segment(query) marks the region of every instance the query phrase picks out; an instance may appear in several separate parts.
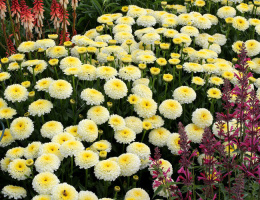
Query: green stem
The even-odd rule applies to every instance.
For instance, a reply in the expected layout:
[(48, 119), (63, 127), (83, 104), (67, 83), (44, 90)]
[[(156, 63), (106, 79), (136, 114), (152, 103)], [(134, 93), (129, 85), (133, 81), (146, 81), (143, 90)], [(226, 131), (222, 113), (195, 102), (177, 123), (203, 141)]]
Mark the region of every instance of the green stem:
[(72, 76), (73, 90), (73, 99), (77, 100), (76, 99), (77, 95), (76, 97), (77, 93), (76, 95), (75, 81), (75, 78), (73, 74)]
[(105, 193), (104, 196), (107, 197), (108, 189), (108, 181), (104, 181), (104, 185), (105, 191), (104, 189)]
[(10, 124), (8, 119), (6, 119), (7, 126), (10, 130)]
[(145, 136), (146, 132), (146, 131), (145, 129), (142, 137), (141, 141), (142, 143)]
[(41, 115), (43, 125), (45, 122), (44, 117), (45, 116)]
[(129, 188), (130, 186), (130, 176), (128, 176), (127, 179), (127, 190), (131, 189)]
[(57, 79), (59, 79), (59, 78), (56, 66), (54, 66), (55, 71)]
[(85, 189), (87, 190), (88, 176), (88, 169), (86, 169), (86, 173), (85, 182)]
[(72, 184), (73, 170), (73, 154), (71, 157), (71, 184)]

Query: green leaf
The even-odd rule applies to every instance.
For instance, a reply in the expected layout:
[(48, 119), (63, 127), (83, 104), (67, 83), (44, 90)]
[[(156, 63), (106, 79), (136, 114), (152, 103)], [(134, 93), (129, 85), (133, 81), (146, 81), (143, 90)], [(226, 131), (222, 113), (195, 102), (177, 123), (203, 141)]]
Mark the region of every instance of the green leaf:
[(93, 5), (96, 9), (99, 14), (100, 15), (104, 14), (103, 13), (102, 7), (101, 6), (97, 0), (91, 0), (91, 1)]
[(156, 190), (152, 198), (154, 199), (155, 196), (163, 189), (163, 185), (160, 185)]

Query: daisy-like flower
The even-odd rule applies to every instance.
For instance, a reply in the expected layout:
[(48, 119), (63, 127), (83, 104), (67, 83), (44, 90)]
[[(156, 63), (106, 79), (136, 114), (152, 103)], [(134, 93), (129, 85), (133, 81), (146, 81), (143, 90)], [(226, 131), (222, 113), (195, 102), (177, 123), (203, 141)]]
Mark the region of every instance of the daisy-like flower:
[(83, 140), (88, 142), (92, 142), (96, 140), (98, 136), (98, 128), (95, 122), (91, 120), (86, 119), (81, 121), (80, 121), (78, 125), (78, 133)]
[(201, 143), (202, 137), (203, 137), (204, 129), (199, 127), (194, 124), (190, 123), (192, 124), (188, 124), (185, 128), (186, 134), (187, 132), (188, 139), (195, 143)]
[(217, 16), (224, 19), (231, 17), (235, 17), (236, 16), (236, 12), (235, 8), (234, 8), (230, 6), (222, 6), (224, 7), (220, 7), (217, 12)]
[(106, 107), (100, 106), (94, 106), (90, 108), (87, 113), (87, 118), (94, 121), (97, 125), (99, 125), (105, 123), (107, 120), (108, 122), (109, 116), (109, 112)]
[(151, 152), (149, 146), (146, 145), (146, 144), (138, 142), (134, 142), (130, 144), (129, 144), (126, 149), (127, 154), (128, 153), (132, 153), (137, 155), (141, 159), (145, 160), (150, 157)]
[(51, 97), (58, 99), (65, 99), (71, 96), (73, 90), (71, 84), (68, 82), (64, 80), (60, 79), (55, 81), (54, 81), (50, 84), (49, 89), (49, 93)]
[(75, 158), (75, 162), (77, 166), (82, 169), (86, 169), (90, 168), (94, 166), (98, 163), (99, 159), (99, 158), (98, 154), (90, 150), (85, 150), (83, 151), (82, 151), (76, 154)]
[(130, 198), (128, 199), (131, 199), (132, 198), (136, 200), (150, 200), (150, 198), (148, 194), (144, 189), (140, 188), (134, 188), (130, 190), (126, 193), (125, 198), (126, 199)]
[(70, 57), (63, 58), (60, 62), (60, 68), (63, 70), (67, 69), (65, 68), (76, 67), (80, 67), (82, 63), (81, 63), (80, 59), (77, 59), (79, 58), (68, 56)]
[(80, 152), (84, 150), (84, 146), (83, 145), (80, 141), (73, 140), (69, 140), (65, 142), (60, 146), (60, 151), (62, 156), (66, 158), (66, 157), (75, 155)]
[(168, 137), (169, 137), (171, 133), (166, 129), (162, 127), (161, 128), (153, 129), (149, 134), (149, 142), (155, 146), (162, 147), (166, 145)]
[(40, 194), (51, 194), (51, 192), (54, 186), (56, 186), (60, 182), (57, 176), (54, 174), (50, 172), (43, 172), (38, 174), (33, 178), (32, 185), (32, 186), (35, 191)]
[(8, 158), (13, 159), (22, 158), (20, 157), (24, 156), (24, 148), (22, 147), (16, 147), (12, 148), (8, 150), (7, 149), (6, 156)]
[(115, 132), (114, 136), (117, 142), (119, 143), (128, 144), (134, 141), (136, 137), (136, 133), (131, 129), (127, 127), (124, 128)]
[(14, 84), (9, 86), (5, 89), (4, 93), (4, 97), (9, 101), (14, 102), (12, 103), (16, 102), (19, 102), (26, 101), (28, 97), (28, 92), (26, 88), (25, 87), (18, 84)]
[(60, 122), (56, 121), (50, 121), (48, 122), (47, 122), (42, 126), (40, 131), (42, 136), (45, 137), (52, 139), (54, 136), (58, 134), (63, 132), (63, 126)]
[(64, 46), (53, 46), (55, 47), (51, 47), (46, 50), (46, 55), (51, 58), (57, 58), (66, 57), (68, 54), (68, 52)]
[(159, 110), (162, 115), (166, 118), (174, 120), (175, 119), (181, 116), (183, 110), (181, 105), (178, 101), (170, 99), (166, 100), (164, 100), (159, 107)]
[(78, 200), (98, 200), (98, 198), (93, 192), (89, 191), (81, 191), (79, 192), (79, 196)]
[(15, 109), (8, 107), (4, 107), (6, 108), (0, 108), (0, 119), (12, 119), (14, 115), (18, 114), (17, 113)]
[(105, 140), (100, 140), (98, 141), (93, 143), (90, 148), (94, 150), (95, 151), (100, 151), (98, 152), (105, 151), (109, 153), (111, 151), (112, 147), (111, 143), (109, 141)]
[(140, 169), (141, 163), (140, 159), (137, 155), (130, 153), (124, 153), (126, 154), (121, 154), (118, 158), (118, 159), (117, 163), (119, 164), (121, 171), (121, 176), (131, 176), (136, 173)]
[(10, 126), (10, 131), (13, 137), (18, 140), (23, 140), (29, 137), (34, 130), (34, 126), (33, 122), (30, 118), (26, 117), (20, 117), (13, 120)]
[(21, 199), (26, 198), (27, 194), (26, 190), (23, 187), (11, 185), (8, 185), (4, 187), (3, 186), (2, 193), (3, 194), (5, 198), (12, 199), (12, 198), (15, 199)]
[(17, 180), (23, 180), (27, 179), (30, 175), (31, 174), (31, 170), (26, 164), (26, 160), (17, 158), (18, 159), (14, 159), (8, 166), (8, 172), (12, 178), (13, 178)]
[(94, 172), (95, 176), (100, 180), (108, 181), (112, 181), (116, 180), (119, 176), (121, 172), (120, 167), (117, 163), (117, 162), (109, 160), (104, 160), (99, 162), (95, 165)]
[(99, 105), (103, 103), (104, 101), (104, 97), (102, 93), (97, 90), (90, 88), (86, 88), (88, 89), (84, 89), (81, 93), (81, 95), (80, 95), (83, 100), (87, 102), (85, 103), (88, 105)]
[(104, 90), (107, 96), (108, 95), (110, 98), (115, 99), (120, 99), (126, 96), (128, 90), (126, 85), (122, 80), (114, 78), (106, 82), (104, 86)]
[(240, 31), (244, 31), (249, 28), (249, 23), (246, 18), (239, 16), (235, 17), (234, 17), (232, 25), (234, 28)]
[(30, 41), (25, 41), (27, 42), (22, 42), (17, 49), (18, 51), (23, 53), (32, 52), (36, 50), (37, 49), (35, 43), (36, 42)]
[(49, 101), (44, 99), (40, 99), (36, 101), (35, 101), (29, 105), (28, 112), (31, 113), (29, 114), (33, 116), (37, 116), (39, 117), (47, 113), (51, 113), (50, 112), (53, 107), (53, 104)]
[(192, 88), (185, 86), (181, 86), (177, 88), (176, 88), (173, 93), (173, 96), (175, 100), (176, 100), (182, 104), (188, 104), (193, 102), (196, 98), (196, 93)]
[(205, 80), (199, 77), (195, 76), (194, 76), (192, 80), (192, 83), (198, 85), (203, 86), (205, 84)]
[(41, 48), (45, 50), (51, 47), (54, 47), (55, 45), (55, 41), (51, 39), (40, 39), (42, 40), (37, 40), (35, 43), (35, 48), (37, 49)]
[(255, 56), (260, 53), (260, 42), (259, 42), (255, 40), (247, 40), (245, 43), (245, 45), (247, 53), (248, 56), (251, 57)]
[(136, 22), (139, 26), (148, 27), (154, 26), (156, 23), (156, 19), (152, 16), (147, 15), (145, 16), (140, 16), (137, 20)]
[(41, 79), (36, 82), (35, 89), (38, 91), (43, 91), (47, 92), (51, 83), (53, 82), (53, 79), (51, 78), (44, 78), (42, 79)]
[(198, 72), (202, 72), (203, 70), (202, 66), (200, 64), (196, 63), (189, 63), (185, 62), (183, 65), (184, 70), (190, 73), (192, 72), (196, 73)]
[[(2, 140), (0, 142), (0, 147), (5, 147), (9, 145), (13, 142), (14, 142), (14, 139), (10, 132), (10, 129), (5, 129), (4, 134)], [(2, 132), (4, 131), (0, 130), (0, 135), (1, 135), (3, 134)]]
[(140, 69), (134, 66), (131, 65), (126, 67), (120, 68), (119, 73), (119, 77), (125, 80), (129, 81), (133, 81), (138, 79), (141, 78), (141, 73)]
[(63, 156), (61, 154), (59, 149), (61, 145), (59, 143), (53, 142), (50, 142), (42, 144), (39, 150), (39, 155), (48, 154), (52, 154), (56, 155), (61, 161), (63, 158)]
[(134, 103), (132, 104), (136, 104), (139, 100), (139, 97), (144, 98), (152, 98), (152, 96), (153, 94), (151, 89), (147, 86), (142, 84), (139, 84), (137, 85), (132, 88), (132, 93), (133, 91), (134, 95), (137, 95), (137, 99), (135, 100), (138, 100)]
[(11, 77), (10, 73), (6, 72), (1, 72), (0, 75), (0, 82), (7, 80)]
[(203, 108), (197, 108), (192, 114), (192, 122), (196, 125), (201, 128), (209, 127), (212, 123), (213, 121), (213, 117), (211, 113), (207, 109)]
[(35, 167), (36, 171), (41, 172), (52, 172), (52, 173), (58, 169), (60, 165), (60, 159), (54, 154), (43, 154), (37, 158), (35, 162)]
[(80, 68), (81, 68), (79, 73), (78, 76), (79, 80), (83, 80), (92, 81), (96, 79), (96, 67), (92, 66), (94, 65), (85, 64), (83, 65), (81, 65)]
[(203, 16), (199, 16), (195, 18), (193, 24), (193, 25), (199, 29), (210, 29), (212, 25), (211, 21), (207, 18)]
[(135, 22), (134, 18), (133, 18), (129, 16), (123, 16), (125, 17), (120, 17), (116, 20), (116, 24), (124, 24), (131, 25), (135, 24)]
[(127, 32), (132, 33), (132, 29), (130, 25), (124, 24), (119, 24), (113, 27), (113, 33), (115, 34), (121, 32)]
[(24, 157), (27, 159), (32, 159), (37, 158), (39, 154), (39, 150), (41, 146), (41, 142), (33, 142), (29, 144), (28, 145), (24, 150)]
[(124, 118), (118, 115), (114, 115), (116, 114), (112, 115), (111, 115), (109, 119), (108, 123), (115, 131), (120, 130), (122, 130), (126, 125)]
[(139, 102), (138, 103), (134, 105), (134, 109), (140, 117), (147, 118), (151, 117), (156, 114), (157, 108), (157, 103), (151, 98), (141, 98)]
[(225, 81), (221, 78), (216, 76), (214, 76), (209, 79), (209, 83), (219, 86), (223, 84), (224, 82)]
[(108, 66), (100, 66), (102, 67), (98, 67), (96, 70), (96, 75), (98, 78), (107, 80), (115, 78), (116, 75), (117, 77), (117, 70), (112, 67)]
[(160, 41), (160, 35), (157, 33), (147, 33), (143, 35), (141, 39), (142, 42), (147, 45), (151, 45), (151, 44), (153, 45), (155, 41), (158, 41), (156, 40)]
[(127, 13), (127, 17), (128, 16), (135, 18), (146, 15), (147, 13), (148, 12), (144, 9), (139, 7), (135, 7), (131, 8), (131, 6)]
[(134, 37), (131, 33), (127, 32), (119, 32), (115, 34), (114, 38), (117, 42), (121, 44), (125, 41), (130, 39), (131, 40), (135, 39), (134, 38)]
[(54, 200), (77, 200), (78, 198), (78, 193), (74, 187), (66, 183), (62, 183), (60, 184), (56, 184), (58, 185), (54, 186), (51, 192), (51, 199)]
[(207, 97), (211, 99), (220, 99), (222, 95), (221, 90), (220, 90), (217, 88), (210, 88), (207, 92)]
[(169, 137), (167, 141), (167, 146), (169, 150), (170, 150), (172, 154), (177, 155), (178, 155), (178, 151), (180, 150), (180, 143), (179, 145), (180, 135), (177, 133), (172, 133)]
[(130, 116), (125, 118), (125, 123), (126, 127), (127, 127), (131, 129), (137, 134), (141, 133), (143, 129), (142, 125), (142, 121), (138, 118), (133, 116)]

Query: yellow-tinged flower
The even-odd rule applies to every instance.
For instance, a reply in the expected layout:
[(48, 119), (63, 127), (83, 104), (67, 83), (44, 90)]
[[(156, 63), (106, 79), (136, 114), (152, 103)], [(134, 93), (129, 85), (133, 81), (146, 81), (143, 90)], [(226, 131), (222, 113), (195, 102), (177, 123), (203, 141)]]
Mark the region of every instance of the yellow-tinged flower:
[(100, 151), (99, 153), (99, 157), (102, 159), (106, 159), (107, 155), (107, 151)]
[(167, 60), (164, 58), (158, 58), (156, 61), (156, 63), (160, 66), (165, 66), (167, 64)]
[(231, 17), (229, 17), (225, 19), (225, 22), (228, 24), (232, 24), (233, 22), (233, 18)]
[(29, 92), (28, 96), (30, 97), (34, 97), (35, 95), (35, 91), (30, 91), (32, 92)]
[(152, 128), (152, 124), (151, 123), (146, 121), (147, 122), (143, 122), (143, 129), (148, 130), (150, 130)]
[(202, 78), (195, 76), (197, 77), (193, 77), (192, 82), (193, 83), (197, 85), (201, 85), (201, 86), (205, 84), (204, 78), (203, 80)]
[(30, 81), (25, 81), (20, 84), (26, 88), (29, 88), (31, 84)]
[(134, 94), (131, 94), (130, 96), (129, 94), (128, 101), (130, 104), (137, 104), (139, 102), (140, 98), (140, 97)]
[(127, 12), (128, 10), (128, 6), (123, 6), (121, 9), (122, 12)]
[(154, 75), (158, 75), (160, 73), (160, 69), (155, 67), (152, 67), (150, 70), (151, 74)]
[(144, 69), (148, 66), (147, 65), (143, 63), (140, 63), (138, 66), (139, 68), (143, 70)]
[(26, 161), (26, 165), (29, 167), (33, 165), (34, 163), (33, 159), (27, 159)]
[(176, 59), (180, 58), (180, 54), (176, 53), (172, 53), (170, 54), (171, 58), (178, 58)]
[(97, 50), (97, 48), (95, 47), (87, 47), (87, 52), (90, 54), (94, 54)]
[(77, 51), (79, 54), (83, 54), (87, 52), (87, 47), (79, 47), (78, 46)]
[(168, 60), (171, 65), (176, 65), (180, 63), (180, 60), (177, 58), (173, 58)]
[(170, 48), (170, 44), (168, 43), (161, 43), (160, 46), (161, 49), (164, 50), (168, 50)]
[(1, 61), (1, 63), (5, 64), (9, 62), (9, 59), (7, 58), (2, 58)]
[(110, 107), (114, 106), (113, 105), (113, 103), (111, 102), (107, 102), (107, 106)]
[(173, 76), (170, 74), (164, 74), (163, 76), (163, 80), (167, 82), (171, 82), (173, 80)]
[(18, 114), (17, 113), (16, 110), (10, 107), (6, 107), (4, 108), (0, 108), (0, 119), (12, 119), (14, 115)]
[(207, 94), (208, 98), (213, 99), (220, 99), (222, 95), (221, 91), (217, 88), (210, 88), (207, 92)]
[(52, 66), (54, 66), (58, 64), (59, 60), (57, 59), (50, 59), (48, 63)]
[(201, 7), (205, 6), (205, 1), (201, 0), (196, 0), (195, 2), (195, 6)]
[(222, 77), (227, 79), (230, 80), (234, 78), (234, 73), (229, 71), (225, 71), (224, 73), (223, 71)]
[(176, 69), (180, 70), (184, 67), (182, 65), (176, 65)]
[(48, 34), (48, 38), (50, 39), (54, 39), (54, 40), (58, 38), (58, 35), (56, 34)]
[(174, 38), (173, 41), (174, 44), (180, 44), (184, 41), (180, 38)]

